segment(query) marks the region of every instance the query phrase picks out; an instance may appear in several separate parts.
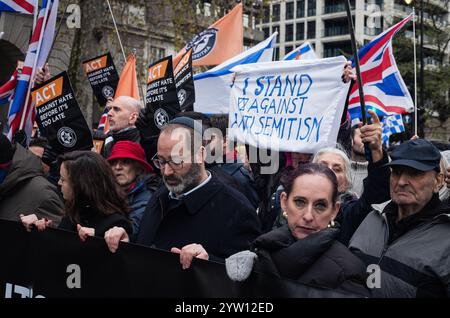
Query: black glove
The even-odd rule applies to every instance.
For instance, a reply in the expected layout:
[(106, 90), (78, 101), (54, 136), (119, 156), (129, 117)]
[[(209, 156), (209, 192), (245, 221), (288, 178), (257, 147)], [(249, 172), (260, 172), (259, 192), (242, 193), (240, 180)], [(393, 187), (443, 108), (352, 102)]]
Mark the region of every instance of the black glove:
[(139, 131), (141, 139), (147, 139), (151, 137), (158, 136), (160, 132), (159, 128), (154, 124), (154, 111), (148, 107), (144, 107), (146, 108), (141, 109), (140, 113), (136, 121), (135, 125), (136, 127)]
[(46, 144), (48, 145), (45, 145), (43, 154), (42, 158), (42, 162), (46, 164), (51, 168), (57, 165), (57, 159), (59, 155), (59, 153), (55, 151), (55, 150), (50, 144)]
[(96, 140), (102, 140), (104, 141), (106, 139), (107, 135), (105, 134), (103, 130), (97, 130), (95, 131), (94, 131), (93, 135), (93, 139)]
[(18, 130), (14, 133), (12, 141), (14, 145), (16, 142), (25, 148), (27, 148), (27, 136), (24, 130)]

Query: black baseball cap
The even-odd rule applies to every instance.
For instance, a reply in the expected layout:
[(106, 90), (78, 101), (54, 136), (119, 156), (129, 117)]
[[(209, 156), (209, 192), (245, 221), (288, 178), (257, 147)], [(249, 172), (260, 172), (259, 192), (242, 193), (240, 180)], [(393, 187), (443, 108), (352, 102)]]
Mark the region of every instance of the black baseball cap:
[(388, 166), (406, 166), (424, 172), (433, 170), (440, 171), (440, 165), (441, 155), (438, 149), (428, 141), (423, 139), (417, 139), (415, 140), (410, 140), (401, 144), (393, 150), (390, 156), (392, 161), (385, 165)]

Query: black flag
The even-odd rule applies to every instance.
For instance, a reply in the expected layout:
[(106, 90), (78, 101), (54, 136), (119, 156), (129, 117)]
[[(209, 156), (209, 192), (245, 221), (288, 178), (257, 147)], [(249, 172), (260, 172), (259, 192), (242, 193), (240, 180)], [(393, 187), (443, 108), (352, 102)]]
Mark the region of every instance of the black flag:
[(105, 106), (108, 98), (113, 98), (119, 81), (119, 76), (116, 69), (111, 56), (110, 53), (108, 53), (97, 57), (83, 62), (83, 68), (86, 74), (91, 85), (98, 102), (101, 106)]
[(166, 124), (168, 123), (173, 116), (181, 111), (177, 95), (175, 83), (173, 75), (172, 57), (168, 56), (150, 65), (148, 69), (147, 91), (146, 98), (146, 106), (154, 110), (154, 124), (160, 129)]
[(93, 146), (91, 132), (75, 98), (73, 90), (66, 71), (65, 71), (32, 89), (32, 95), (33, 101), (36, 107), (36, 117), (40, 130), (44, 131), (50, 145), (59, 153), (63, 153), (79, 149), (90, 150)]
[(193, 105), (195, 101), (195, 93), (193, 76), (192, 67), (192, 48), (187, 52), (186, 52), (179, 62), (174, 71), (174, 76), (177, 90), (177, 94), (180, 106), (182, 110), (190, 111), (193, 110)]

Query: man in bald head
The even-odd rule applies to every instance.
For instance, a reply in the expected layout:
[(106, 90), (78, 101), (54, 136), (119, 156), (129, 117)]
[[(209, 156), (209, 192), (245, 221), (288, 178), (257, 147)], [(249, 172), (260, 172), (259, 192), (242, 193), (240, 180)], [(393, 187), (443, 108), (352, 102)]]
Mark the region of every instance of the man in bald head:
[(108, 116), (110, 127), (110, 132), (108, 137), (106, 140), (103, 152), (103, 157), (108, 157), (114, 144), (121, 140), (126, 140), (140, 143), (139, 132), (135, 125), (136, 120), (142, 107), (140, 101), (128, 96), (120, 96), (115, 99), (108, 102), (106, 106), (109, 109)]

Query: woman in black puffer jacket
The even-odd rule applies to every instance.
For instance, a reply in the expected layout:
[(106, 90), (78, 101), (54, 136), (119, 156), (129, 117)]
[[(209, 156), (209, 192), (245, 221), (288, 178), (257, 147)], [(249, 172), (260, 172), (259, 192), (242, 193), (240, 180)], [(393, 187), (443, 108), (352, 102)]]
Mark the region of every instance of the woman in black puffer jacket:
[(323, 165), (315, 164), (306, 164), (300, 166), (282, 179), (282, 183), (285, 190), (281, 195), (281, 206), (287, 214), (288, 224), (263, 235), (259, 237), (253, 242), (251, 251), (246, 251), (235, 254), (226, 260), (227, 272), (231, 279), (238, 281), (244, 280), (254, 271), (291, 279), (310, 286), (338, 290), (365, 297), (371, 296), (366, 284), (366, 265), (342, 244), (336, 240), (339, 234), (339, 225), (333, 221), (339, 211), (340, 205), (338, 201), (337, 179), (333, 171)]

